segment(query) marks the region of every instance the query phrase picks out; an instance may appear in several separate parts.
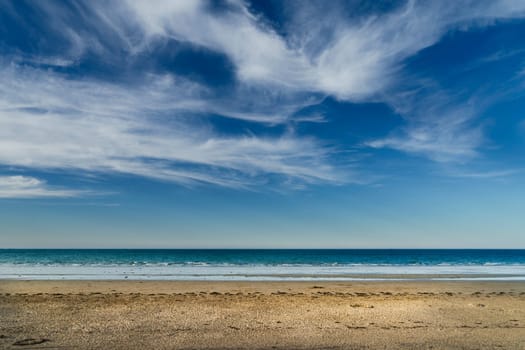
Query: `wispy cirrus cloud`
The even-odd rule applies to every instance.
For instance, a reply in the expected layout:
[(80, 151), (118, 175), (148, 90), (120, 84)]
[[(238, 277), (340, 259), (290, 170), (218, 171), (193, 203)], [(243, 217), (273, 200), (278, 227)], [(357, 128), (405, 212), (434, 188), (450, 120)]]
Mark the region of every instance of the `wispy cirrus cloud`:
[(31, 176), (13, 175), (11, 176), (0, 176), (0, 198), (67, 198), (83, 196), (90, 192), (85, 191), (73, 190), (50, 186), (43, 180)]
[[(401, 107), (396, 98), (403, 94), (403, 71), (405, 60), (437, 42), (448, 32), (493, 24), (495, 20), (523, 17), (525, 8), (523, 1), (462, 1), (451, 4), (407, 1), (383, 13), (369, 13), (350, 19), (341, 11), (316, 12), (314, 3), (292, 4), (284, 36), (271, 28), (242, 1), (232, 1), (219, 11), (204, 1), (157, 1), (154, 6), (145, 1), (59, 3), (55, 2), (34, 2), (34, 9), (46, 19), (43, 29), (61, 39), (60, 49), (34, 55), (11, 52), (3, 58), (0, 79), (0, 164), (30, 168), (129, 174), (185, 184), (204, 183), (240, 188), (266, 183), (269, 178), (278, 177), (282, 183), (329, 183), (362, 182), (344, 161), (335, 161), (336, 149), (313, 135), (300, 135), (292, 132), (223, 134), (207, 119), (211, 114), (246, 121), (264, 128), (296, 122), (320, 122), (325, 118), (296, 115), (305, 107), (318, 104), (327, 96), (354, 103), (374, 101), (388, 104), (405, 119), (407, 125), (387, 136), (367, 143), (372, 148), (390, 148), (427, 157), (440, 162), (468, 160), (477, 155), (485, 140), (482, 125), (476, 120), (481, 109), (454, 100), (443, 102), (438, 91), (426, 93)], [(133, 62), (155, 54), (156, 43), (174, 41), (222, 54), (232, 63), (235, 82), (227, 92), (218, 92), (211, 86), (180, 77), (175, 73), (133, 69)], [(71, 75), (66, 68), (74, 67), (86, 57), (116, 67), (131, 67), (132, 83), (90, 76), (88, 71)], [(31, 27), (12, 5), (5, 7), (29, 31)], [(42, 38), (39, 45), (45, 47), (46, 39)]]
[(343, 100), (358, 101), (376, 96), (396, 83), (403, 60), (436, 43), (449, 30), (487, 25), (498, 19), (518, 18), (525, 16), (525, 5), (518, 1), (467, 1), (450, 4), (408, 1), (389, 12), (380, 14), (372, 13), (359, 18), (348, 18), (342, 12), (312, 10), (312, 3), (301, 3), (293, 8), (287, 37), (280, 36), (251, 13), (243, 1), (232, 1), (230, 9), (221, 12), (211, 11), (208, 3), (204, 1), (177, 2), (161, 1), (154, 7), (143, 1), (127, 1), (128, 9), (134, 16), (144, 35), (142, 43), (161, 38), (171, 38), (225, 53), (235, 63), (239, 80), (249, 84), (264, 84), (303, 91), (315, 91), (334, 96)]
[(0, 71), (0, 78), (5, 82), (0, 88), (0, 164), (41, 169), (57, 169), (123, 173), (176, 182), (183, 184), (206, 183), (232, 187), (248, 187), (265, 181), (266, 174), (307, 183), (344, 181), (342, 174), (330, 164), (330, 148), (324, 146), (314, 139), (286, 134), (270, 137), (259, 137), (249, 134), (228, 136), (220, 135), (208, 124), (195, 121), (192, 114), (209, 107), (199, 87), (184, 81), (180, 83), (169, 78), (152, 76), (148, 84), (135, 88), (124, 88), (114, 84), (85, 80), (68, 80), (58, 74), (13, 65)]
[(463, 96), (459, 97), (449, 95), (440, 89), (431, 89), (431, 93), (424, 88), (420, 88), (413, 91), (409, 90), (392, 95), (389, 99), (389, 103), (399, 114), (404, 116), (405, 122), (404, 126), (391, 132), (391, 134), (381, 139), (368, 141), (366, 145), (373, 148), (389, 148), (412, 154), (428, 157), (434, 161), (442, 163), (455, 162), (464, 162), (479, 157), (478, 149), (485, 143), (484, 125), (476, 119), (482, 112), (485, 107), (486, 103)]
[[(340, 100), (353, 102), (376, 101), (387, 103), (407, 121), (407, 125), (386, 138), (367, 143), (374, 148), (391, 148), (407, 153), (418, 154), (439, 162), (466, 161), (477, 156), (485, 141), (483, 126), (477, 120), (484, 108), (469, 104), (468, 99), (483, 100), (484, 96), (466, 96), (466, 101), (442, 100), (443, 93), (439, 88), (417, 96), (425, 102), (415, 102), (400, 110), (399, 102), (390, 96), (400, 96), (403, 92), (406, 76), (403, 72), (404, 60), (435, 44), (448, 32), (493, 25), (497, 20), (525, 17), (525, 3), (518, 1), (463, 1), (451, 3), (408, 1), (385, 13), (373, 13), (349, 20), (346, 12), (337, 9), (342, 3), (334, 2), (329, 10), (320, 12), (316, 2), (291, 4), (290, 20), (286, 25), (286, 37), (281, 36), (254, 16), (242, 2), (232, 2), (231, 10), (218, 14), (210, 11), (205, 2), (194, 2), (175, 5), (169, 2), (162, 2), (154, 9), (143, 2), (132, 1), (128, 4), (145, 34), (145, 39), (164, 37), (184, 41), (225, 53), (234, 63), (241, 83), (293, 91), (304, 91), (332, 96)], [(499, 60), (502, 56), (491, 55), (489, 61)]]
[(157, 1), (155, 7), (145, 0), (109, 3), (96, 2), (75, 4), (67, 8), (54, 3), (37, 3), (38, 8), (51, 19), (49, 26), (73, 48), (71, 56), (91, 52), (103, 55), (110, 61), (116, 47), (131, 56), (147, 52), (160, 40), (173, 40), (225, 54), (233, 63), (240, 83), (252, 85), (331, 95), (343, 100), (358, 102), (364, 99), (381, 99), (380, 94), (397, 85), (404, 60), (439, 41), (447, 32), (492, 25), (499, 20), (525, 17), (525, 5), (520, 1), (460, 1), (452, 3), (431, 3), (414, 0), (403, 2), (386, 12), (373, 12), (351, 17), (344, 11), (337, 10), (344, 2), (335, 1), (324, 11), (320, 11), (318, 1), (290, 3), (289, 17), (285, 24), (287, 36), (282, 36), (270, 27), (242, 1), (231, 1), (221, 10), (214, 9), (211, 3), (203, 0), (174, 2), (166, 0)]
[(524, 171), (521, 169), (503, 169), (505, 170), (492, 171), (464, 172), (459, 171), (452, 174), (451, 175), (455, 177), (465, 178), (472, 179), (500, 179), (505, 178), (522, 173)]

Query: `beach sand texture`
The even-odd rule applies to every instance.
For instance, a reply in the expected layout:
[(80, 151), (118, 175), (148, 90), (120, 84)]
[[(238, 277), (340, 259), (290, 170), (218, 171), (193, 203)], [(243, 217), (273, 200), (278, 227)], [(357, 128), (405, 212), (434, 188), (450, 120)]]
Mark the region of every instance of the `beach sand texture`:
[(313, 282), (244, 282), (60, 281), (0, 281), (0, 348), (7, 349), (328, 349), (525, 349), (525, 282), (361, 282), (357, 283)]

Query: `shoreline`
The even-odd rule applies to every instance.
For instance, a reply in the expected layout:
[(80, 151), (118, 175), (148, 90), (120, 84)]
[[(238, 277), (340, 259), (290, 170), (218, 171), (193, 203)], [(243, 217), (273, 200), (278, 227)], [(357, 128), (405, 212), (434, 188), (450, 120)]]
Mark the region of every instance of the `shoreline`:
[(94, 290), (105, 291), (109, 288), (119, 291), (132, 291), (165, 292), (170, 290), (193, 291), (200, 289), (211, 290), (227, 290), (232, 288), (266, 290), (278, 289), (282, 287), (300, 290), (310, 287), (319, 286), (335, 290), (346, 289), (354, 289), (360, 287), (370, 290), (387, 290), (391, 289), (418, 292), (426, 289), (447, 291), (452, 290), (458, 291), (479, 290), (480, 288), (484, 291), (519, 290), (525, 293), (525, 283), (521, 281), (503, 281), (483, 280), (475, 281), (453, 280), (427, 280), (409, 279), (400, 281), (396, 280), (370, 280), (348, 281), (328, 281), (324, 280), (306, 281), (240, 281), (236, 280), (226, 281), (199, 280), (195, 281), (183, 280), (16, 280), (0, 279), (0, 294), (8, 292), (13, 293), (30, 293), (34, 291), (41, 294), (51, 290), (61, 289), (64, 291), (75, 292), (90, 291)]
[(97, 273), (55, 273), (51, 274), (37, 273), (23, 273), (13, 272), (7, 273), (0, 268), (0, 281), (32, 280), (39, 281), (58, 281), (62, 280), (71, 281), (124, 281), (128, 280), (141, 281), (181, 281), (196, 282), (200, 281), (221, 282), (235, 281), (256, 282), (260, 281), (265, 282), (313, 282), (317, 281), (330, 282), (388, 281), (390, 280), (402, 282), (409, 281), (498, 281), (520, 281), (525, 282), (525, 272), (521, 273), (320, 273), (232, 273), (224, 273), (220, 274), (208, 273), (139, 273), (134, 271), (118, 273), (104, 273), (104, 271)]
[(277, 278), (273, 276), (266, 278), (232, 278), (228, 279), (216, 278), (188, 278), (184, 279), (172, 278), (158, 278), (154, 277), (140, 278), (115, 278), (110, 277), (102, 279), (100, 278), (30, 278), (26, 277), (8, 278), (0, 278), (0, 283), (15, 282), (88, 282), (96, 283), (99, 282), (145, 282), (151, 283), (160, 282), (185, 283), (214, 283), (218, 284), (223, 283), (314, 283), (326, 283), (330, 284), (345, 283), (380, 283), (384, 282), (401, 283), (412, 283), (416, 282), (425, 283), (445, 283), (449, 282), (480, 283), (486, 282), (503, 283), (525, 283), (525, 276), (492, 276), (470, 277), (457, 276), (451, 277), (404, 277), (389, 276), (358, 278), (351, 277), (345, 278), (340, 278), (336, 277), (332, 278), (301, 278), (289, 277)]

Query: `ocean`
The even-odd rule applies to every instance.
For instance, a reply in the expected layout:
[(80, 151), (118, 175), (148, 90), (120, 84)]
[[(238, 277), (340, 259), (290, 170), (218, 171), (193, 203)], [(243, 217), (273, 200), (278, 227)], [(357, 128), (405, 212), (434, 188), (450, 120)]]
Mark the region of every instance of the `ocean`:
[(214, 280), (218, 281), (233, 280), (237, 281), (320, 280), (338, 281), (383, 280), (525, 280), (525, 250), (474, 250), (460, 249), (454, 250), (432, 249), (346, 249), (331, 250), (293, 249), (241, 249), (237, 250), (213, 249), (159, 249), (154, 250), (132, 249), (0, 249), (0, 279), (47, 280), (126, 280)]

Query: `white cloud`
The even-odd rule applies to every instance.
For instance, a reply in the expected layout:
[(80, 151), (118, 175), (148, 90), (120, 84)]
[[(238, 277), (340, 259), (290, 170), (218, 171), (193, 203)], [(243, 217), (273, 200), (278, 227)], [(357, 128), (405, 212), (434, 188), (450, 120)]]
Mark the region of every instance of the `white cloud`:
[[(231, 1), (232, 10), (219, 13), (210, 11), (204, 1), (159, 1), (152, 7), (148, 1), (127, 1), (127, 3), (145, 35), (145, 41), (163, 37), (191, 43), (224, 53), (234, 62), (240, 81), (253, 84), (266, 84), (303, 91), (322, 92), (344, 100), (359, 101), (381, 93), (392, 84), (398, 70), (404, 59), (435, 43), (449, 30), (476, 25), (491, 24), (490, 20), (525, 16), (525, 3), (518, 1), (460, 1), (452, 3), (410, 1), (391, 12), (385, 14), (349, 19), (334, 11), (312, 11), (306, 1), (293, 8), (295, 13), (288, 29), (291, 38), (281, 37), (251, 14), (242, 1)], [(329, 36), (326, 32), (326, 28), (333, 28)]]
[(28, 176), (15, 175), (13, 176), (0, 176), (0, 198), (66, 198), (75, 197), (86, 194), (86, 192), (66, 189), (51, 187), (44, 181), (36, 178)]
[[(386, 102), (398, 110), (398, 103), (388, 95), (399, 95), (400, 80), (404, 79), (402, 69), (404, 60), (439, 41), (444, 34), (451, 30), (467, 30), (471, 27), (491, 25), (498, 19), (521, 18), (525, 17), (525, 3), (521, 1), (489, 1), (428, 2), (410, 1), (385, 14), (373, 14), (360, 18), (345, 19), (342, 11), (321, 11), (304, 1), (294, 8), (292, 18), (287, 28), (288, 38), (281, 37), (249, 13), (242, 2), (231, 1), (235, 10), (212, 14), (201, 1), (178, 2), (164, 1), (153, 7), (145, 1), (128, 1), (129, 5), (148, 38), (166, 37), (188, 42), (224, 53), (235, 63), (238, 77), (242, 83), (281, 89), (288, 91), (305, 91), (330, 95), (342, 100), (357, 102), (372, 100)], [(411, 153), (417, 153), (438, 161), (465, 160), (476, 156), (484, 140), (482, 128), (472, 122), (480, 110), (467, 110), (460, 104), (443, 108), (438, 101), (438, 105), (427, 107), (433, 113), (418, 113), (413, 106), (406, 106), (403, 116), (410, 124), (403, 132), (383, 140), (371, 142), (371, 147), (388, 147)], [(432, 102), (432, 95), (427, 102)]]
[(443, 94), (431, 94), (424, 96), (416, 94), (402, 94), (402, 96), (393, 96), (390, 104), (406, 117), (407, 123), (403, 129), (394, 131), (391, 135), (381, 139), (371, 141), (366, 144), (374, 148), (390, 148), (409, 153), (425, 156), (437, 162), (462, 162), (478, 157), (478, 150), (485, 141), (482, 124), (476, 123), (475, 119), (483, 108), (483, 103), (478, 103), (471, 101), (460, 103)]
[(0, 87), (0, 164), (30, 168), (81, 170), (95, 172), (115, 172), (142, 176), (187, 184), (202, 182), (235, 187), (246, 187), (264, 181), (269, 174), (304, 183), (344, 181), (341, 173), (330, 165), (330, 149), (311, 138), (302, 138), (289, 134), (273, 137), (260, 137), (249, 135), (223, 136), (214, 131), (209, 125), (194, 121), (191, 113), (211, 108), (206, 100), (200, 87), (184, 81), (179, 82), (170, 78), (152, 76), (148, 83), (137, 88), (127, 87), (87, 80), (68, 80), (60, 75), (40, 70), (13, 65), (0, 71), (0, 79), (4, 82)]
[[(337, 11), (337, 1), (330, 2), (331, 11), (324, 2), (322, 8), (314, 8), (309, 2), (300, 2), (294, 8), (286, 26), (287, 38), (278, 34), (250, 12), (242, 0), (228, 1), (229, 10), (211, 11), (209, 2), (202, 0), (156, 1), (154, 6), (147, 0), (130, 0), (122, 2), (103, 3), (95, 2), (74, 6), (82, 16), (81, 21), (58, 4), (45, 2), (36, 4), (50, 20), (48, 24), (70, 42), (72, 56), (79, 55), (88, 50), (103, 55), (111, 61), (111, 51), (116, 47), (132, 55), (147, 52), (156, 40), (174, 39), (226, 54), (234, 64), (238, 78), (242, 83), (252, 85), (268, 85), (274, 88), (307, 92), (316, 92), (335, 96), (340, 99), (353, 101), (374, 98), (396, 83), (404, 60), (436, 42), (449, 30), (465, 30), (471, 27), (492, 25), (495, 20), (525, 17), (525, 2), (517, 0), (432, 2), (410, 0), (385, 13), (375, 13), (349, 18), (345, 11)], [(72, 26), (77, 19), (78, 28)]]
[(519, 169), (506, 169), (504, 170), (489, 171), (467, 172), (461, 172), (461, 171), (450, 174), (451, 176), (464, 178), (477, 179), (499, 179), (504, 178), (518, 174), (523, 171)]
[[(352, 172), (340, 172), (331, 161), (332, 149), (313, 138), (300, 137), (292, 133), (270, 137), (243, 135), (226, 136), (214, 130), (209, 124), (195, 120), (194, 115), (216, 114), (266, 124), (284, 123), (301, 108), (320, 102), (324, 94), (346, 101), (359, 102), (372, 100), (386, 102), (399, 111), (409, 124), (406, 129), (385, 139), (369, 142), (372, 147), (387, 147), (424, 155), (439, 161), (467, 159), (475, 156), (484, 139), (481, 127), (473, 122), (478, 111), (466, 109), (459, 105), (442, 107), (438, 101), (435, 107), (419, 108), (412, 105), (401, 108), (388, 94), (399, 96), (399, 83), (404, 60), (438, 41), (447, 31), (475, 25), (489, 25), (496, 19), (524, 16), (525, 3), (520, 1), (407, 2), (391, 12), (349, 20), (335, 11), (304, 16), (309, 7), (302, 3), (290, 23), (287, 37), (280, 36), (247, 10), (243, 1), (229, 1), (229, 11), (211, 11), (203, 1), (136, 1), (108, 3), (90, 2), (74, 5), (82, 14), (82, 26), (75, 28), (75, 18), (57, 3), (43, 2), (36, 3), (49, 18), (49, 25), (70, 41), (65, 57), (38, 57), (32, 61), (67, 67), (88, 51), (97, 55), (102, 60), (112, 60), (112, 50), (121, 50), (131, 57), (146, 52), (156, 40), (174, 39), (223, 53), (233, 62), (238, 83), (232, 96), (218, 98), (207, 87), (169, 75), (151, 75), (139, 86), (125, 87), (93, 80), (67, 78), (49, 70), (26, 68), (13, 64), (0, 68), (0, 164), (43, 169), (60, 169), (124, 173), (183, 183), (205, 182), (224, 186), (245, 187), (262, 182), (272, 175), (303, 183), (355, 181)], [(324, 31), (331, 27), (330, 36)]]
[(127, 3), (144, 31), (146, 41), (160, 37), (171, 38), (184, 42), (188, 42), (227, 54), (236, 66), (238, 77), (243, 81), (251, 83), (266, 83), (288, 87), (298, 87), (302, 90), (315, 84), (312, 77), (316, 74), (307, 58), (298, 51), (290, 50), (284, 40), (270, 29), (262, 27), (253, 16), (249, 13), (241, 2), (231, 2), (235, 10), (219, 14), (210, 12), (204, 1), (158, 1), (155, 7), (145, 1), (128, 1)]

